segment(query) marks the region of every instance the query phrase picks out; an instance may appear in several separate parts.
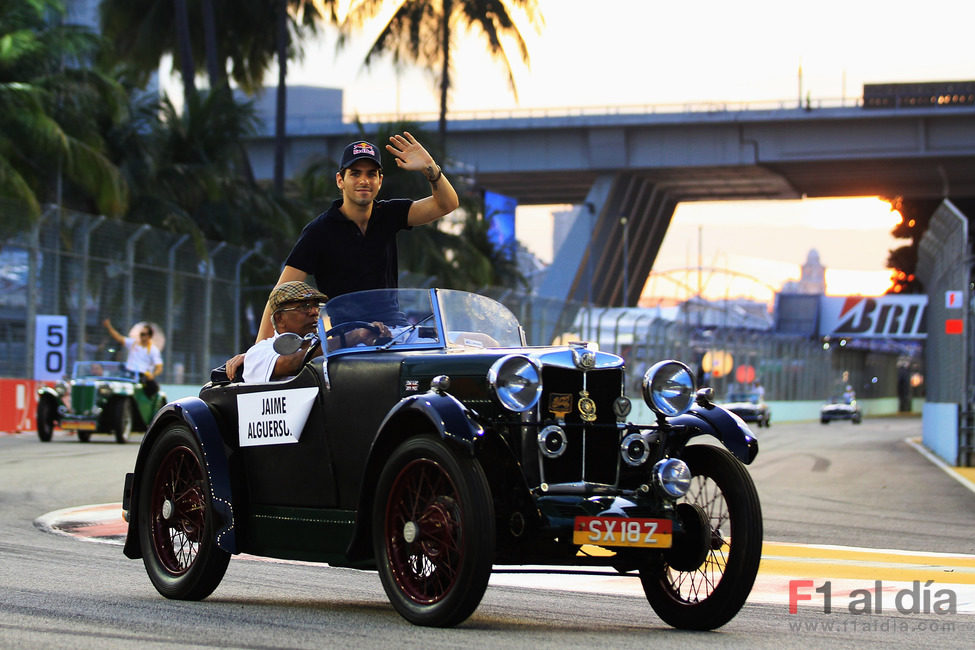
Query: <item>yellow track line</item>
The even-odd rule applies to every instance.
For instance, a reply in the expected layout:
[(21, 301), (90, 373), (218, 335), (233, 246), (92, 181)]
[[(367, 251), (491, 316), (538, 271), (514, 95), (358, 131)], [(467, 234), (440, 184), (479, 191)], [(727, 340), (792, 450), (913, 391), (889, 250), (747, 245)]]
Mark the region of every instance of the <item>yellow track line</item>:
[(921, 581), (933, 580), (937, 583), (975, 584), (975, 557), (971, 555), (903, 552), (857, 548), (820, 546), (766, 542), (763, 546), (763, 554), (759, 570), (760, 574), (791, 576), (802, 578), (821, 578), (866, 580)]

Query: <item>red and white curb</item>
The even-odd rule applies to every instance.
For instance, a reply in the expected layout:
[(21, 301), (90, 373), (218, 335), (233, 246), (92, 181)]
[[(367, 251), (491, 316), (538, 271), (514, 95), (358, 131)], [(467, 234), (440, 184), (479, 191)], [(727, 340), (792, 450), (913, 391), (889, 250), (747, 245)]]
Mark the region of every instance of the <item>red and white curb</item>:
[(128, 525), (122, 518), (121, 503), (107, 503), (62, 509), (42, 515), (33, 522), (36, 527), (46, 532), (73, 537), (87, 541), (123, 545), (127, 533)]

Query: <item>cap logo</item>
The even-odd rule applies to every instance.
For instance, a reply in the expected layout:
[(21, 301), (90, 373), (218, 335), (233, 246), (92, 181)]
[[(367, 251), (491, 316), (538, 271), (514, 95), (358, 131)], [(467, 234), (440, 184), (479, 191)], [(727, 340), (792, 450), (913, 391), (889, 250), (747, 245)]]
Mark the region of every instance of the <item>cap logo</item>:
[(376, 154), (374, 147), (368, 143), (364, 142), (353, 144), (353, 150), (352, 152), (353, 156), (364, 154), (372, 156), (375, 156)]

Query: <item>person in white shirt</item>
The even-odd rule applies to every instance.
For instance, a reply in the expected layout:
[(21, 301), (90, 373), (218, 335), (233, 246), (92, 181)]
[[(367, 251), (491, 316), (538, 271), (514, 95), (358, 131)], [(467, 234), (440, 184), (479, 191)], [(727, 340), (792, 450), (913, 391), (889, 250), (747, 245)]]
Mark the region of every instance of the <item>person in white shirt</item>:
[(147, 396), (152, 397), (160, 390), (156, 379), (163, 369), (163, 365), (160, 348), (153, 343), (152, 339), (154, 332), (152, 326), (146, 323), (141, 326), (138, 339), (124, 336), (113, 327), (110, 319), (106, 318), (102, 323), (112, 337), (126, 348), (127, 356), (125, 367), (129, 370), (138, 374), (144, 390)]
[(303, 336), (316, 331), (321, 305), (327, 301), (327, 297), (323, 294), (304, 282), (288, 282), (274, 288), (270, 295), (271, 317), (274, 328), (274, 335), (255, 344), (245, 353), (243, 361), (243, 381), (248, 382), (264, 382), (284, 379), (296, 375), (308, 350), (309, 342), (305, 342), (293, 355), (280, 355), (272, 349), (274, 341), (283, 333), (292, 333)]

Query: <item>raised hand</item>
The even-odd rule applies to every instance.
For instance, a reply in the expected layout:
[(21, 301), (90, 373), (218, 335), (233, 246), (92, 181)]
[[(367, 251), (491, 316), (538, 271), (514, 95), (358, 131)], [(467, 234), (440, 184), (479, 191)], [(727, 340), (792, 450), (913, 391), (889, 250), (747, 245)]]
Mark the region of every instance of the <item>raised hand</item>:
[(389, 138), (391, 144), (386, 145), (386, 149), (394, 158), (398, 167), (408, 170), (423, 171), (429, 178), (437, 174), (437, 167), (432, 157), (420, 143), (409, 133), (409, 132), (405, 132), (401, 135), (394, 135)]

